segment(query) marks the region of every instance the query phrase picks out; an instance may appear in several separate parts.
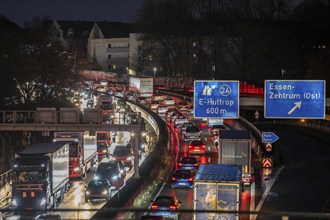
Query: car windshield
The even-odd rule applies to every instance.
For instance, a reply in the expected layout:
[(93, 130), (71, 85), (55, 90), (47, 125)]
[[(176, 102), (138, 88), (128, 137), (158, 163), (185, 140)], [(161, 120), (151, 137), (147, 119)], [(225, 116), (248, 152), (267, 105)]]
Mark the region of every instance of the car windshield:
[(162, 198), (157, 198), (155, 202), (157, 204), (160, 206), (168, 206), (173, 205), (174, 201), (173, 203), (173, 199), (169, 198), (165, 198), (161, 197)]
[(109, 170), (114, 169), (116, 168), (116, 164), (114, 163), (101, 163), (99, 164), (97, 169), (101, 171), (105, 170), (103, 171), (105, 171)]
[(89, 184), (89, 186), (99, 186), (106, 185), (107, 184), (106, 180), (92, 180)]
[(131, 154), (131, 150), (129, 148), (123, 147), (119, 147), (115, 148), (115, 149), (113, 153), (113, 156), (120, 156), (129, 155)]
[(194, 126), (189, 126), (191, 127), (187, 127), (186, 130), (188, 132), (199, 132), (199, 128)]
[(192, 157), (185, 157), (181, 159), (182, 164), (183, 163), (192, 164), (197, 163), (197, 162), (196, 158)]
[(194, 140), (191, 142), (191, 145), (203, 145), (203, 142), (202, 141)]
[(175, 178), (190, 178), (191, 176), (191, 175), (190, 171), (177, 170), (174, 175)]
[(69, 156), (72, 157), (77, 157), (79, 152), (78, 151), (78, 142), (70, 142), (69, 145)]

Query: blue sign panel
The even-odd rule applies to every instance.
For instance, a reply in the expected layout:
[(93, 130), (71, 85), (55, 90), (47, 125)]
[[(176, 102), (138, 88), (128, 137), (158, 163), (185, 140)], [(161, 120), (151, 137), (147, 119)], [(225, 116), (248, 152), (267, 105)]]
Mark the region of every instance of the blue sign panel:
[(279, 139), (279, 137), (275, 134), (272, 132), (262, 132), (262, 143), (273, 143)]
[(239, 81), (208, 81), (194, 81), (194, 118), (239, 118)]
[(324, 80), (265, 80), (265, 101), (264, 106), (265, 117), (268, 118), (317, 118), (321, 119), (325, 118), (325, 89), (326, 89)]

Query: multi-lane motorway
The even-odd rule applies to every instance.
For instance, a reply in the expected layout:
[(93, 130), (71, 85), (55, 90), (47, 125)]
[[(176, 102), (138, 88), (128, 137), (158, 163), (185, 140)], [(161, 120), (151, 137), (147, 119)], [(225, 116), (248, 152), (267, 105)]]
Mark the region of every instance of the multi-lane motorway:
[[(294, 133), (277, 130), (276, 133), (280, 138), (276, 145), (281, 156), (282, 165), (273, 170), (260, 168), (260, 160), (253, 154), (252, 161), (255, 175), (254, 182), (251, 187), (245, 188), (241, 195), (241, 210), (244, 211), (254, 210), (262, 212), (309, 212), (318, 213), (326, 211), (329, 205), (330, 191), (330, 149), (328, 145), (323, 143), (318, 142), (308, 137)], [(85, 186), (94, 173), (91, 173), (84, 181), (74, 181), (64, 200), (60, 204), (59, 208), (80, 209), (100, 209), (106, 202), (92, 203), (85, 203), (84, 198)], [(175, 195), (181, 202), (181, 209), (193, 209), (193, 190), (172, 188), (169, 179), (163, 183), (160, 191), (154, 192), (154, 196), (161, 195)], [(180, 132), (169, 124), (171, 135), (172, 168), (177, 160), (184, 153), (186, 145)], [(202, 138), (207, 145), (207, 151), (206, 155), (209, 161), (213, 162), (217, 161), (217, 151), (214, 147), (213, 142), (209, 134), (209, 130), (204, 123), (191, 117), (191, 120), (203, 130)], [(89, 219), (96, 213), (93, 211), (78, 211), (74, 212), (61, 212), (62, 219)], [(258, 216), (241, 215), (241, 220), (250, 219), (279, 219), (279, 216), (258, 214)], [(246, 128), (239, 124), (237, 120), (225, 120), (225, 126), (229, 129), (241, 130)], [(117, 145), (128, 141), (130, 137), (128, 132), (118, 133)], [(180, 219), (192, 219), (192, 213), (181, 213)], [(290, 219), (304, 219), (303, 214), (296, 218), (290, 217)], [(12, 217), (6, 219), (23, 219), (20, 217)], [(132, 175), (130, 172), (126, 178)]]

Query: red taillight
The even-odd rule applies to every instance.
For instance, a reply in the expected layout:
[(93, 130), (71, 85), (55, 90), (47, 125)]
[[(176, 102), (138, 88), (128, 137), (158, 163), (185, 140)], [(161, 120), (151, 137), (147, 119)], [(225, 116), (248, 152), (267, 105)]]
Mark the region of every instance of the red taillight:
[(189, 178), (188, 181), (193, 181), (193, 178)]
[(172, 210), (175, 210), (176, 208), (176, 206), (172, 205), (168, 207)]
[(183, 164), (182, 163), (178, 163), (178, 166), (182, 166)]
[(207, 146), (203, 145), (200, 147), (204, 148)]
[(157, 209), (158, 207), (158, 205), (154, 204), (150, 207), (153, 209)]
[(172, 177), (172, 180), (175, 181), (177, 179), (174, 177)]
[(196, 163), (195, 162), (194, 166), (198, 166), (200, 164)]
[(189, 145), (188, 148), (191, 148), (192, 146), (193, 145)]

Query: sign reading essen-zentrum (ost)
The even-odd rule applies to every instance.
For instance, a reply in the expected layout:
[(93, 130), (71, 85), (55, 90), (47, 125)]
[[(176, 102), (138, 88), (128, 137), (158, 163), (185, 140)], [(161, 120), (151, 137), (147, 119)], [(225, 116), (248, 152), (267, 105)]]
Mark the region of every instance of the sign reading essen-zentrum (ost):
[(265, 80), (265, 89), (264, 106), (265, 118), (292, 118), (317, 119), (321, 119), (325, 118), (325, 93), (326, 85), (324, 80)]
[(208, 80), (204, 81), (200, 80), (196, 80), (194, 83), (194, 118), (239, 118), (239, 81), (222, 81)]

